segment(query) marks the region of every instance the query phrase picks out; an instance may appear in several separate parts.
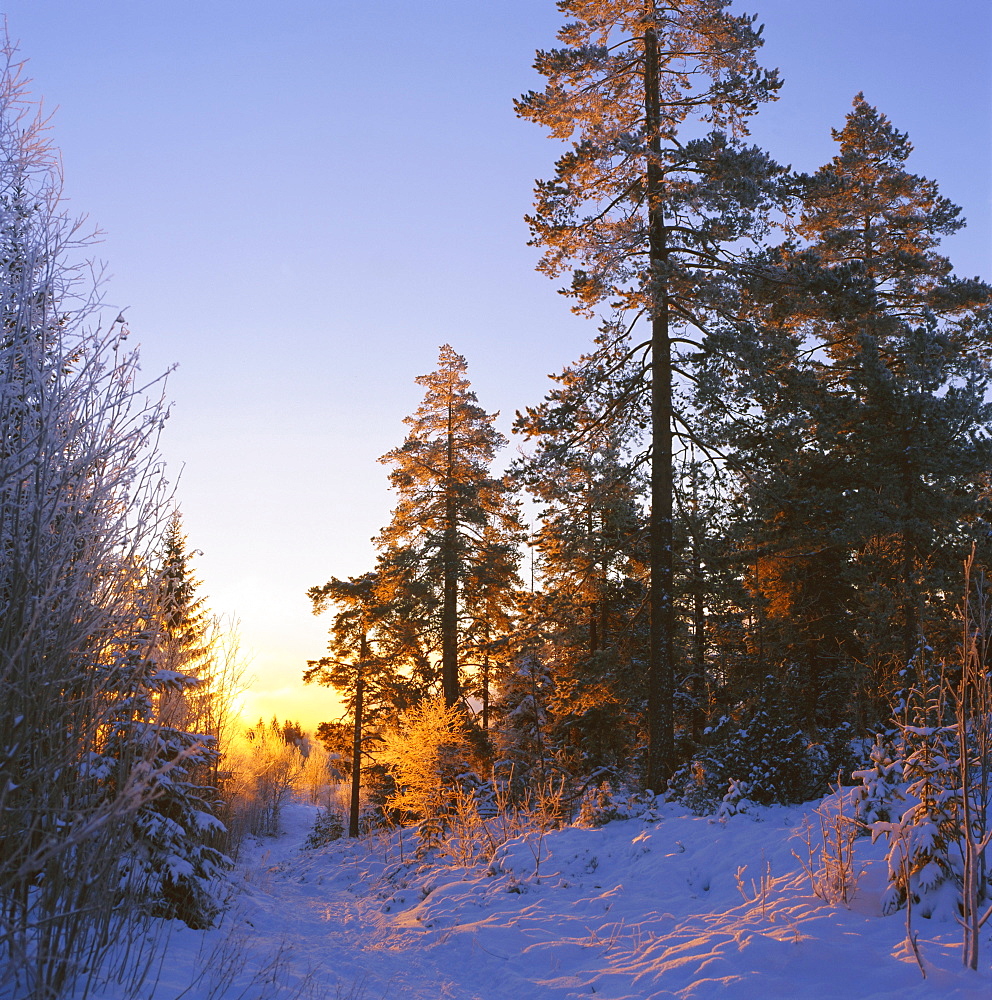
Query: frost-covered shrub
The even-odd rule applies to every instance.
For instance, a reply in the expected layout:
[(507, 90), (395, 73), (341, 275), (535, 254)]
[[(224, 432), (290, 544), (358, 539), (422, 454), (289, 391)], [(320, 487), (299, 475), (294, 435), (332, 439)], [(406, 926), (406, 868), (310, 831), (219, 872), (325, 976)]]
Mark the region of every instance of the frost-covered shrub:
[(418, 852), (420, 856), (442, 849), (448, 828), (448, 821), (463, 790), (479, 784), (469, 762), (473, 748), (466, 734), (466, 721), (459, 707), (446, 705), (441, 698), (423, 702), (403, 714), (395, 724), (384, 732), (378, 759), (392, 775), (396, 790), (386, 801), (387, 807), (418, 818)]
[(283, 727), (274, 718), (269, 724), (262, 720), (246, 730), (242, 739), (231, 750), (226, 761), (228, 776), (224, 787), (225, 808), (222, 818), (229, 830), (233, 851), (245, 836), (272, 836), (278, 833), (281, 810), (293, 793), (305, 772), (307, 742), (285, 737)]
[(656, 798), (652, 792), (644, 792), (614, 791), (609, 782), (604, 782), (600, 785), (586, 789), (580, 800), (578, 819), (579, 826), (599, 827), (616, 820), (641, 819), (651, 822), (658, 818)]
[(393, 776), (397, 790), (387, 799), (387, 806), (428, 820), (444, 815), (451, 807), (460, 776), (469, 771), (470, 744), (464, 732), (465, 720), (459, 708), (445, 706), (443, 699), (434, 699), (420, 704), (402, 714), (394, 725), (384, 731), (377, 758)]
[(579, 807), (578, 822), (581, 826), (596, 827), (602, 826), (617, 818), (614, 792), (607, 781), (598, 786), (586, 789), (581, 798)]
[(99, 967), (102, 951), (140, 922), (134, 910), (119, 903), (120, 860), (128, 845), (133, 817), (154, 792), (142, 745), (129, 745), (113, 760), (103, 751), (116, 719), (126, 714), (135, 686), (135, 671), (152, 645), (140, 596), (166, 511), (169, 492), (155, 446), (167, 414), (153, 380), (142, 376), (137, 355), (129, 350), (123, 317), (101, 316), (101, 291), (94, 283), (90, 239), (61, 202), (61, 169), (57, 151), (50, 147), (45, 118), (33, 104), (14, 49), (5, 38), (0, 55), (0, 949), (0, 996), (51, 997), (73, 990), (75, 978)]
[(342, 762), (336, 753), (328, 750), (322, 742), (315, 740), (307, 740), (307, 754), (303, 757), (301, 771), (296, 786), (298, 791), (305, 799), (314, 804), (328, 806), (334, 796), (338, 783), (344, 780)]
[(707, 755), (700, 755), (681, 767), (672, 777), (669, 782), (669, 795), (697, 815), (709, 815), (715, 811), (720, 800), (720, 790), (726, 788), (727, 780), (724, 776), (724, 769), (718, 758)]
[(819, 837), (815, 836), (813, 825), (808, 816), (797, 836), (805, 845), (805, 858), (793, 850), (793, 855), (800, 861), (809, 879), (813, 894), (831, 905), (841, 904), (847, 905), (853, 898), (865, 869), (856, 863), (854, 847), (858, 833), (858, 821), (850, 815), (846, 807), (847, 794), (838, 786), (832, 796), (828, 796), (814, 812), (818, 819)]
[(304, 844), (304, 849), (314, 850), (342, 838), (345, 829), (343, 815), (338, 811), (331, 808), (319, 810), (311, 830)]
[(731, 779), (726, 793), (723, 798), (717, 813), (718, 819), (726, 819), (735, 815), (748, 813), (751, 809), (750, 788), (747, 782)]

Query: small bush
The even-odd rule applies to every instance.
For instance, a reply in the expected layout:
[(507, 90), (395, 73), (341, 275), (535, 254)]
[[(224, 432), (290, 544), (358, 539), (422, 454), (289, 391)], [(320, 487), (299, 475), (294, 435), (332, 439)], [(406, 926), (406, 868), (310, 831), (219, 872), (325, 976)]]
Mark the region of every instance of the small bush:
[(875, 822), (893, 822), (900, 811), (899, 805), (905, 800), (901, 788), (904, 780), (903, 762), (893, 747), (878, 736), (870, 752), (870, 762), (865, 768), (852, 772), (852, 778), (863, 783), (855, 790), (854, 803), (859, 835), (869, 835)]
[(731, 779), (726, 793), (723, 798), (717, 813), (718, 818), (724, 820), (734, 815), (745, 814), (751, 810), (750, 789), (747, 782)]
[(597, 828), (615, 820), (642, 819), (649, 822), (657, 819), (656, 799), (652, 792), (636, 793), (614, 791), (609, 782), (604, 782), (599, 786), (587, 788), (582, 795), (579, 806), (578, 824)]
[(309, 850), (317, 849), (342, 838), (344, 834), (344, 820), (342, 814), (331, 808), (319, 810), (311, 830), (304, 844), (304, 849)]
[(305, 739), (295, 743), (285, 739), (281, 728), (274, 719), (271, 725), (261, 721), (245, 732), (244, 737), (227, 755), (222, 786), (223, 805), (219, 816), (229, 832), (223, 848), (235, 859), (245, 836), (272, 836), (278, 833), (281, 810), (303, 779), (306, 767), (308, 745)]

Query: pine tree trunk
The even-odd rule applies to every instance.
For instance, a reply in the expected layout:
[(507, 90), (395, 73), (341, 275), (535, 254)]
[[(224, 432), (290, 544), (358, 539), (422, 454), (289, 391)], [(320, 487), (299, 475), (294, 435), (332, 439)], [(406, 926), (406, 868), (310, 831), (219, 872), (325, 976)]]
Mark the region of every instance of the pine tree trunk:
[[(599, 608), (598, 601), (594, 599), (589, 603), (588, 632), (588, 646), (590, 654), (595, 654), (599, 648), (598, 620)], [(586, 534), (588, 543), (591, 547), (594, 543), (595, 534), (591, 502), (586, 509)], [(596, 563), (594, 558), (589, 570), (590, 584), (595, 587), (596, 579)], [(591, 495), (592, 485), (591, 471), (587, 475), (586, 482), (587, 488)]]
[(902, 552), (903, 602), (903, 631), (904, 663), (909, 663), (917, 651), (920, 630), (916, 578), (916, 547), (913, 521), (915, 484), (916, 480), (911, 456), (912, 444), (911, 431), (907, 428), (902, 431), (902, 452), (901, 463), (903, 526), (901, 542)]
[(609, 647), (610, 641), (609, 616), (610, 612), (610, 606), (608, 584), (608, 580), (604, 574), (601, 584), (601, 592), (602, 596), (599, 602), (599, 643), (601, 647), (605, 649)]
[(451, 426), (451, 411), (449, 406), (449, 426), (447, 440), (448, 472), (445, 503), (445, 527), (443, 544), (442, 647), (442, 685), (445, 702), (448, 707), (455, 705), (459, 697), (457, 651), (458, 628), (457, 611), (458, 587), (458, 570), (456, 546), (457, 532), (453, 474), (454, 452), (454, 435)]
[[(490, 673), (490, 662), (488, 649), (483, 655), (482, 676), (482, 688), (481, 692), (482, 706), (482, 727), (484, 732), (487, 732), (489, 727), (489, 695)], [(489, 636), (487, 628), (486, 635), (486, 641), (488, 647)]]
[(672, 374), (667, 273), (668, 254), (663, 202), (664, 177), (660, 162), (661, 103), (658, 70), (658, 42), (654, 27), (645, 31), (645, 57), (644, 80), (646, 128), (651, 141), (646, 173), (652, 289), (653, 295), (651, 351), (651, 432), (650, 589), (650, 629), (648, 671), (648, 753), (646, 785), (657, 791), (668, 778), (674, 765), (673, 662), (673, 517)]
[(357, 673), (354, 719), (354, 729), (352, 767), (351, 802), (349, 825), (349, 837), (358, 838), (359, 832), (362, 732), (364, 708), (364, 674), (368, 653), (367, 637), (364, 633), (361, 638), (359, 661)]
[(698, 553), (694, 551), (693, 557), (694, 583), (693, 606), (693, 643), (694, 655), (692, 683), (692, 737), (695, 743), (701, 738), (706, 719), (706, 710), (704, 706), (706, 699), (706, 615), (702, 579), (702, 568)]

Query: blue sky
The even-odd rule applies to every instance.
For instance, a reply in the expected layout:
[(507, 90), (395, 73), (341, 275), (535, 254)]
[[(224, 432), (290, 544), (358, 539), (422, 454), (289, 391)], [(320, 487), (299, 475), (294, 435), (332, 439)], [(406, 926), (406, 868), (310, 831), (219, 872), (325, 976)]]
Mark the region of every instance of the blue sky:
[[(512, 114), (512, 98), (540, 82), (531, 69), (534, 49), (552, 45), (559, 18), (552, 0), (351, 0), (173, 0), (163, 4), (112, 0), (0, 0), (39, 97), (54, 111), (53, 139), (62, 150), (68, 205), (105, 231), (96, 255), (108, 263), (107, 300), (126, 312), (149, 375), (179, 364), (168, 385), (174, 405), (163, 448), (176, 475), (191, 544), (203, 552), (197, 567), (214, 610), (238, 615), (257, 681), (252, 708), (314, 722), (331, 714), (329, 693), (296, 690), (305, 661), (322, 653), (327, 622), (311, 618), (304, 591), (312, 584), (369, 569), (374, 554), (369, 539), (388, 518), (391, 502), (379, 456), (398, 444), (421, 392), (413, 378), (432, 369), (442, 342), (465, 354), (480, 401), (508, 429), (514, 411), (543, 397), (548, 375), (577, 357), (595, 333), (535, 270), (524, 221), (535, 177), (548, 176), (561, 146)], [(992, 277), (992, 5), (986, 0), (830, 0), (758, 0), (737, 5), (766, 24), (763, 63), (780, 68), (786, 81), (780, 101), (760, 113), (752, 137), (780, 160), (811, 171), (834, 155), (830, 128), (839, 126), (859, 89), (915, 142), (912, 170), (939, 180), (943, 193), (963, 206), (970, 227), (945, 245), (960, 274)]]

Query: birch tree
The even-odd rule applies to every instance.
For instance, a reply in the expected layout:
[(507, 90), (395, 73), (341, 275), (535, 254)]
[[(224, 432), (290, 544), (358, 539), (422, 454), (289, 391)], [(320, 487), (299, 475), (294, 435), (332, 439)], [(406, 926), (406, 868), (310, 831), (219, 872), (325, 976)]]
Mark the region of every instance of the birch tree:
[(95, 971), (107, 942), (124, 931), (118, 902), (120, 854), (126, 846), (128, 821), (148, 798), (153, 778), (140, 745), (113, 759), (107, 755), (107, 733), (136, 687), (135, 658), (147, 655), (153, 642), (140, 594), (165, 511), (166, 490), (155, 445), (166, 414), (158, 388), (142, 383), (136, 354), (127, 350), (124, 320), (102, 325), (82, 229), (62, 210), (57, 152), (51, 149), (11, 48), (0, 68), (0, 950), (0, 989), (31, 998), (56, 996), (86, 971)]

